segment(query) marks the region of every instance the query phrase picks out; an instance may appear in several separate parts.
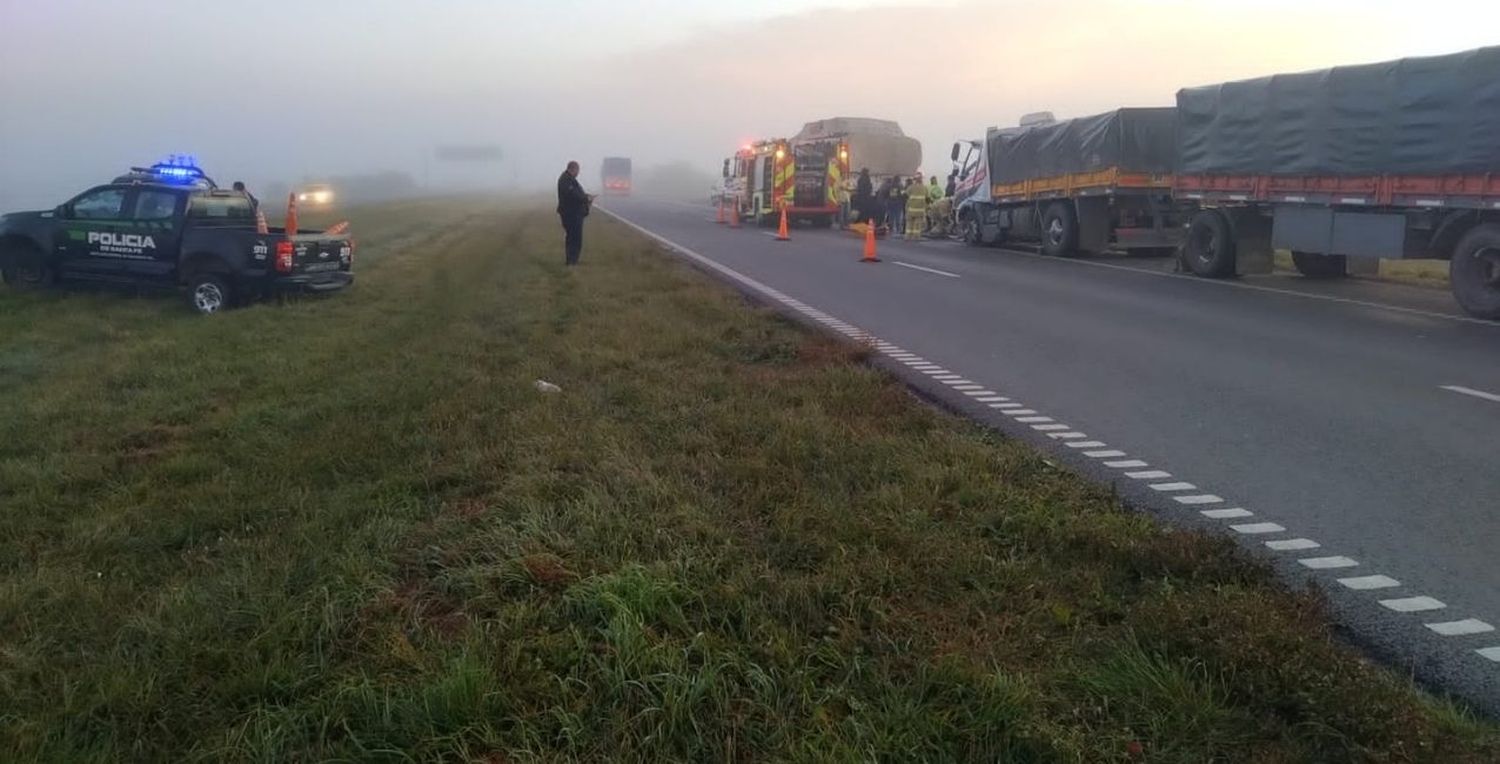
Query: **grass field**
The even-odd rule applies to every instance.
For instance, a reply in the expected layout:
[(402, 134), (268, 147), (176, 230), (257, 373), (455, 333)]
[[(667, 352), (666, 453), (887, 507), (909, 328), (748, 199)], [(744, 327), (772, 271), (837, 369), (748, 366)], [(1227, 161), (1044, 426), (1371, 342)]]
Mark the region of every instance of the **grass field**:
[[(546, 760), (1160, 762), (1500, 761), (1497, 731), (1338, 644), (1315, 597), (1289, 594), (1226, 541), (1165, 529), (1015, 443), (922, 406), (897, 383), (861, 363), (862, 352), (784, 322), (658, 252), (618, 224), (591, 217), (583, 268), (563, 271), (559, 227), (546, 209), (471, 200), (398, 204), (353, 212), (359, 283), (350, 293), (195, 318), (176, 300), (89, 290), (0, 296), (0, 761), (542, 761)], [(562, 386), (556, 395), (536, 391), (537, 378)]]

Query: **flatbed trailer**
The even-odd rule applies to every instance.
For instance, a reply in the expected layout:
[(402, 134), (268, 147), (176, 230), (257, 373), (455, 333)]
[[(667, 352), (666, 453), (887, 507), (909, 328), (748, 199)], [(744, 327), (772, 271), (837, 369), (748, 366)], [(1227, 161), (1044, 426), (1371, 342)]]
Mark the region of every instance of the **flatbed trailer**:
[(1343, 277), (1350, 257), (1394, 259), (1427, 258), (1450, 260), (1450, 283), (1456, 301), (1473, 316), (1500, 320), (1500, 133), (1500, 46), (1443, 56), (1409, 59), (1183, 89), (1177, 95), (1179, 154), (1172, 191), (1175, 204), (1188, 218), (1182, 261), (1195, 274), (1217, 278), (1268, 269), (1275, 250), (1290, 251), (1299, 272), (1312, 277)]

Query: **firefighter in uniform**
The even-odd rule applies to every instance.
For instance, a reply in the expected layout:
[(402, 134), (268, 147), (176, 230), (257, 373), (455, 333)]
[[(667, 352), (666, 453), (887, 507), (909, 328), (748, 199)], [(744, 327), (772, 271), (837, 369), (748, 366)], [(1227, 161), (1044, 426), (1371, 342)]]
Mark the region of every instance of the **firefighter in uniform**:
[(950, 231), (951, 202), (942, 187), (938, 185), (936, 176), (934, 176), (928, 190), (928, 216), (930, 224), (928, 229), (934, 234), (940, 236), (948, 236)]
[(910, 240), (921, 240), (926, 223), (927, 195), (920, 174), (912, 178), (911, 183), (907, 190), (906, 205), (906, 218), (905, 239)]

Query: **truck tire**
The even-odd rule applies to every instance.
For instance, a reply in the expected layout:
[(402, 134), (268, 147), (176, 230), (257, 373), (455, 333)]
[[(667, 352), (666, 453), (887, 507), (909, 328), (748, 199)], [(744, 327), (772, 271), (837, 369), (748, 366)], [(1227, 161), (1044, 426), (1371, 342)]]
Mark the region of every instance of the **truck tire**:
[(10, 247), (0, 253), (0, 280), (16, 290), (36, 290), (54, 285), (57, 279), (55, 271), (45, 261), (44, 255), (34, 248)]
[(1212, 278), (1226, 278), (1234, 275), (1236, 267), (1235, 256), (1235, 246), (1231, 227), (1225, 216), (1216, 210), (1209, 209), (1197, 211), (1190, 223), (1183, 258), (1190, 271), (1197, 275)]
[(213, 315), (233, 306), (233, 292), (226, 277), (217, 273), (202, 272), (191, 275), (186, 281), (188, 304), (199, 315)]
[(1469, 314), (1478, 318), (1500, 321), (1500, 223), (1487, 223), (1475, 227), (1461, 238), (1453, 253), (1450, 270), (1451, 290), (1457, 302)]
[(1292, 256), (1295, 268), (1303, 277), (1323, 279), (1340, 278), (1347, 276), (1347, 257), (1343, 255), (1330, 255), (1293, 251)]
[(979, 217), (971, 210), (967, 210), (960, 216), (959, 225), (962, 240), (967, 246), (974, 247), (982, 246), (984, 242)]
[(1042, 226), (1042, 249), (1045, 254), (1058, 257), (1072, 257), (1078, 255), (1078, 227), (1077, 214), (1071, 202), (1057, 201), (1049, 205), (1043, 213)]

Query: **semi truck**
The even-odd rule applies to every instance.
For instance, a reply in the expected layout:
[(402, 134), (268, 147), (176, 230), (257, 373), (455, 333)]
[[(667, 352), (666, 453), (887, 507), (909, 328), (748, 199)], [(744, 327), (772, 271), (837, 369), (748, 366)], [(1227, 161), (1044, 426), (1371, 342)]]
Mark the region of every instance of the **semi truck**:
[(603, 192), (607, 195), (613, 195), (628, 196), (632, 189), (632, 166), (631, 159), (626, 157), (605, 157), (602, 163), (601, 170), (601, 185)]
[(1039, 241), (1044, 252), (1060, 257), (1114, 248), (1136, 253), (1158, 254), (1170, 250), (1181, 236), (1181, 226), (1171, 200), (1171, 170), (1175, 148), (1173, 108), (1135, 108), (1058, 122), (1047, 111), (1027, 116), (1017, 127), (988, 129), (984, 139), (955, 144), (951, 154), (959, 175), (955, 190), (955, 211), (963, 239), (972, 244), (993, 245), (1016, 240)]
[[(1188, 271), (1211, 279), (1270, 270), (1276, 250), (1289, 251), (1296, 269), (1308, 278), (1345, 276), (1348, 258), (1433, 258), (1450, 260), (1451, 289), (1458, 304), (1473, 316), (1500, 320), (1500, 46), (1442, 56), (1414, 58), (1181, 89), (1172, 108), (1152, 110), (1152, 116), (1114, 112), (1117, 138), (1087, 139), (1083, 128), (1101, 118), (1020, 129), (1008, 137), (991, 130), (982, 144), (972, 141), (959, 177), (977, 178), (981, 164), (987, 177), (958, 207), (970, 243), (993, 244), (1019, 238), (1038, 239), (1049, 254), (1071, 255), (1084, 250), (1175, 251)], [(1173, 145), (1169, 164), (1157, 164), (1159, 146)]]

